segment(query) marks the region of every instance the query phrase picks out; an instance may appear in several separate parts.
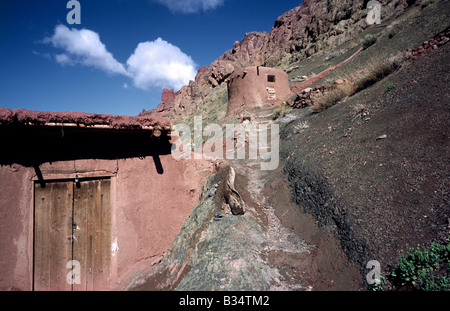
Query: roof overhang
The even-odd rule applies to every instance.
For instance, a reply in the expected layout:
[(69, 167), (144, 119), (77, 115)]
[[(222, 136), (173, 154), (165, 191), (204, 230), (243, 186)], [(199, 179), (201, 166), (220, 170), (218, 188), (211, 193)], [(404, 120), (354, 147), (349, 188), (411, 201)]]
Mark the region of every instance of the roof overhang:
[(135, 116), (137, 117), (106, 115), (72, 112), (42, 112), (19, 109), (15, 110), (0, 108), (0, 164), (21, 163), (27, 165), (33, 165), (37, 163), (83, 159), (113, 159), (164, 155), (171, 153), (171, 122), (166, 118), (146, 116)]

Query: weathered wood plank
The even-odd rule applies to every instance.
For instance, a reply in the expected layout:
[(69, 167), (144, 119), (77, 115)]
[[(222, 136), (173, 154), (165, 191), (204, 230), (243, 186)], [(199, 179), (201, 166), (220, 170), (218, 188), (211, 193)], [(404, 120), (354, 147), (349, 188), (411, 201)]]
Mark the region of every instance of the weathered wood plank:
[(44, 188), (38, 183), (35, 184), (35, 206), (34, 253), (34, 290), (71, 290), (71, 286), (66, 279), (68, 271), (66, 266), (72, 257), (72, 244), (71, 240), (72, 230), (72, 211), (73, 199), (72, 201), (73, 190), (72, 183), (64, 182), (52, 182), (47, 184)]
[(74, 260), (78, 260), (81, 265), (81, 284), (74, 286), (74, 290), (90, 290), (103, 289), (107, 287), (106, 279), (109, 275), (110, 253), (110, 180), (92, 180), (80, 182), (79, 188), (75, 188), (74, 213), (75, 221), (77, 225), (76, 233), (77, 241), (74, 241)]
[(73, 223), (74, 230), (73, 253), (73, 260), (80, 262), (80, 284), (74, 284), (73, 289), (82, 291), (87, 289), (88, 261), (88, 211), (89, 202), (88, 185), (86, 182), (81, 182), (74, 187), (74, 225)]
[(95, 201), (94, 231), (95, 240), (94, 238), (93, 260), (94, 289), (106, 288), (108, 283), (108, 279), (110, 275), (111, 247), (111, 240), (110, 229), (111, 225), (110, 196), (110, 179), (100, 180), (96, 183)]

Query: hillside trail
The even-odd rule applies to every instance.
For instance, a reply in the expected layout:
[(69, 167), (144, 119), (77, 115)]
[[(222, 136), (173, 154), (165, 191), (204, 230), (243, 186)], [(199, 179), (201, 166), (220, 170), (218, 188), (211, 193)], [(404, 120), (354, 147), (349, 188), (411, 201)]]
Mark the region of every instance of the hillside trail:
[[(275, 208), (270, 204), (271, 198), (265, 196), (264, 188), (273, 171), (260, 169), (260, 165), (264, 161), (258, 158), (249, 160), (226, 159), (235, 172), (234, 187), (245, 204), (245, 213), (241, 215), (233, 215), (225, 203), (221, 207), (213, 201), (222, 197), (219, 184), (225, 181), (219, 172), (206, 180), (201, 199), (185, 222), (180, 232), (162, 261), (148, 273), (144, 272), (129, 286), (128, 290), (193, 290), (234, 291), (238, 290), (295, 291), (308, 291), (315, 290), (317, 265), (316, 260), (317, 248), (283, 225), (275, 213)], [(251, 114), (251, 124), (255, 126), (272, 124), (273, 107), (268, 107)], [(218, 192), (211, 192), (215, 188)], [(216, 219), (218, 212), (220, 217)]]
[[(239, 188), (245, 191), (241, 194), (246, 205), (246, 212), (245, 217), (252, 217), (259, 224), (264, 235), (267, 244), (264, 248), (265, 256), (261, 256), (268, 266), (278, 271), (278, 277), (271, 281), (271, 290), (313, 290), (310, 280), (310, 273), (313, 269), (312, 265), (314, 265), (313, 256), (315, 247), (307, 243), (291, 230), (285, 227), (275, 213), (274, 207), (270, 205), (270, 199), (265, 196), (264, 189), (272, 171), (261, 169), (261, 164), (268, 160), (262, 160), (259, 155), (257, 159), (229, 160), (230, 164), (234, 167), (237, 175), (236, 179), (244, 179)], [(270, 125), (276, 123), (273, 119), (273, 106), (265, 108), (261, 108), (256, 112), (250, 112), (250, 121), (246, 124), (250, 124), (259, 131), (267, 130), (260, 125), (265, 125), (270, 129)], [(261, 147), (258, 143), (258, 156), (261, 150), (266, 151), (265, 147)], [(271, 146), (270, 139), (270, 135), (268, 132), (268, 147)]]

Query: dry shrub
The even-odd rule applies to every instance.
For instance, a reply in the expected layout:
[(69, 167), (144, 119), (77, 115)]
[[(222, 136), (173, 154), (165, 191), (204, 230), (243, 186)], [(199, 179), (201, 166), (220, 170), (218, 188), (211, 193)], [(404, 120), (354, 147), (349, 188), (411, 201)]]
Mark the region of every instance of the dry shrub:
[(380, 59), (376, 59), (372, 60), (368, 63), (367, 67), (362, 74), (354, 78), (355, 92), (362, 90), (374, 84), (387, 76), (397, 69), (401, 66), (402, 59), (399, 58), (399, 56), (393, 56), (386, 60)]
[(323, 111), (333, 106), (343, 99), (345, 96), (345, 92), (341, 89), (336, 87), (328, 91), (322, 96), (316, 99), (311, 107), (311, 111), (314, 113), (318, 113)]
[(278, 119), (276, 118), (283, 117), (287, 112), (289, 107), (290, 107), (288, 103), (285, 101), (283, 102), (282, 102), (280, 106), (276, 108), (273, 112), (273, 117), (272, 115), (273, 120)]
[(362, 90), (367, 88), (386, 77), (399, 68), (406, 58), (404, 54), (400, 53), (387, 59), (373, 59), (367, 63), (367, 67), (363, 70), (354, 74), (351, 78), (344, 79), (344, 83), (336, 85), (336, 84), (321, 97), (315, 99), (311, 109), (314, 114), (325, 110), (330, 107)]
[(343, 91), (346, 97), (353, 95), (356, 91), (356, 87), (353, 82), (347, 80), (343, 83), (339, 85), (337, 85), (337, 88)]
[(311, 108), (312, 113), (318, 113), (323, 111), (335, 105), (344, 99), (354, 94), (356, 91), (354, 84), (349, 81), (345, 81), (343, 84), (335, 85), (322, 96), (316, 99)]

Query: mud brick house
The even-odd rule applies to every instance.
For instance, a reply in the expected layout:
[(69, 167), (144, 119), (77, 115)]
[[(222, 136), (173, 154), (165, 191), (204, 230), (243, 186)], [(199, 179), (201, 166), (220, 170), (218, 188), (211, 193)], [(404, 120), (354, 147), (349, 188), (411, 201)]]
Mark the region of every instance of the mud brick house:
[(0, 290), (108, 290), (123, 289), (136, 277), (161, 259), (180, 230), (182, 224), (198, 200), (198, 190), (209, 169), (205, 163), (176, 160), (171, 156), (170, 130), (171, 124), (167, 119), (154, 117), (132, 117), (62, 112), (42, 112), (23, 110), (0, 109), (0, 243)]
[(278, 69), (259, 66), (252, 66), (236, 72), (231, 75), (228, 81), (228, 101), (227, 116), (240, 113), (248, 108), (261, 107), (267, 103), (273, 104), (280, 101), (288, 99), (292, 94), (289, 85), (289, 81), (287, 73)]

